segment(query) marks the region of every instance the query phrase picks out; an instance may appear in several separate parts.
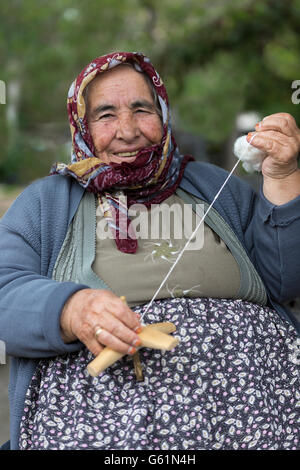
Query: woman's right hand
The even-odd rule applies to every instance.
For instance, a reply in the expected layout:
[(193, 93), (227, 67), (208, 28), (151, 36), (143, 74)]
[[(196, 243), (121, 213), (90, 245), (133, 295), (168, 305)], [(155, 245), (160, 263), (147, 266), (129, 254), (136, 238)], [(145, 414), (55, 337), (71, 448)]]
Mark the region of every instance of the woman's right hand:
[[(70, 297), (66, 303), (63, 309), (60, 322), (63, 341), (67, 343), (74, 341), (78, 339), (85, 344), (88, 349), (96, 356), (107, 346), (116, 351), (126, 354), (134, 354), (136, 351), (136, 347), (140, 346), (141, 342), (136, 332), (141, 332), (141, 325), (139, 321), (139, 317), (118, 297), (109, 291), (105, 290), (91, 289), (84, 289), (77, 292)], [(96, 336), (96, 330), (100, 328), (100, 333)]]

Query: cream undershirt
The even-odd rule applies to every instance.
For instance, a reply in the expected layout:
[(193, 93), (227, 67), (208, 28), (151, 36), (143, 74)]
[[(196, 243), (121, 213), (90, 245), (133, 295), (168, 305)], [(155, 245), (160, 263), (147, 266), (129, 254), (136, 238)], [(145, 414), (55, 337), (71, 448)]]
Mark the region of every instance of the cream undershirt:
[[(152, 206), (151, 210), (136, 212), (136, 216), (131, 218), (138, 241), (138, 251), (134, 254), (127, 254), (119, 251), (113, 238), (108, 238), (110, 231), (101, 212), (97, 209), (96, 253), (92, 268), (96, 275), (102, 279), (112, 290), (118, 296), (125, 295), (127, 302), (130, 307), (148, 302), (150, 300), (193, 231), (201, 218), (192, 210), (192, 205), (187, 204), (174, 193), (161, 204)], [(185, 252), (156, 299), (185, 296), (192, 297), (236, 298), (240, 285), (240, 272), (236, 261), (226, 245), (214, 231), (204, 223), (200, 228), (190, 246)]]

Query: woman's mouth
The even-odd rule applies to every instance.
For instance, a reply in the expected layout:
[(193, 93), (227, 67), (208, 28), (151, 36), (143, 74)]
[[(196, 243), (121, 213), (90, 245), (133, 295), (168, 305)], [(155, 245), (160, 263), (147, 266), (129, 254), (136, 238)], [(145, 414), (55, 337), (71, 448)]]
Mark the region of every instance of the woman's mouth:
[(117, 157), (134, 157), (138, 154), (138, 150), (131, 152), (126, 152), (114, 153), (113, 155)]
[(126, 152), (112, 153), (110, 157), (110, 161), (119, 164), (123, 162), (131, 163), (135, 161), (139, 152), (139, 150), (134, 150), (136, 151)]

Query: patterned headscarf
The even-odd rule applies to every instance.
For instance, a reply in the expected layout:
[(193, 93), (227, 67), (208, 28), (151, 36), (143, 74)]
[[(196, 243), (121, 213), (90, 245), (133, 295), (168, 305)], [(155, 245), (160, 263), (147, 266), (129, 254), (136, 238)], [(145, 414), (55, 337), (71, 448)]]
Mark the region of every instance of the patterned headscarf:
[[(113, 232), (116, 243), (119, 250), (126, 253), (135, 253), (137, 249), (137, 240), (130, 227), (130, 220), (128, 216), (128, 208), (133, 204), (143, 204), (147, 206), (160, 203), (174, 193), (181, 180), (185, 166), (192, 157), (180, 155), (172, 134), (168, 98), (163, 82), (147, 57), (140, 53), (120, 52), (98, 57), (86, 66), (71, 85), (68, 95), (68, 110), (72, 139), (71, 164), (55, 163), (51, 169), (50, 174), (70, 175), (74, 178), (87, 190), (98, 194), (99, 202), (110, 227)], [(150, 79), (156, 92), (162, 113), (163, 129), (162, 143), (140, 150), (134, 162), (110, 163), (104, 163), (96, 156), (93, 142), (88, 128), (86, 108), (83, 92), (86, 87), (97, 75), (125, 63), (131, 64), (139, 72), (145, 73)]]

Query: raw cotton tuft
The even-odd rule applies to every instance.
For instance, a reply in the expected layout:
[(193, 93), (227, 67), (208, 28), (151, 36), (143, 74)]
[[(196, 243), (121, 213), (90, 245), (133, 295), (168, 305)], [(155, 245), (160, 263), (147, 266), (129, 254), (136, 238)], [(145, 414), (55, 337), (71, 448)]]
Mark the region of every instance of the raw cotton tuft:
[(236, 157), (241, 159), (242, 165), (246, 171), (252, 173), (255, 171), (261, 171), (262, 162), (267, 153), (257, 148), (252, 145), (246, 140), (247, 136), (245, 135), (238, 138), (235, 142), (233, 151)]

